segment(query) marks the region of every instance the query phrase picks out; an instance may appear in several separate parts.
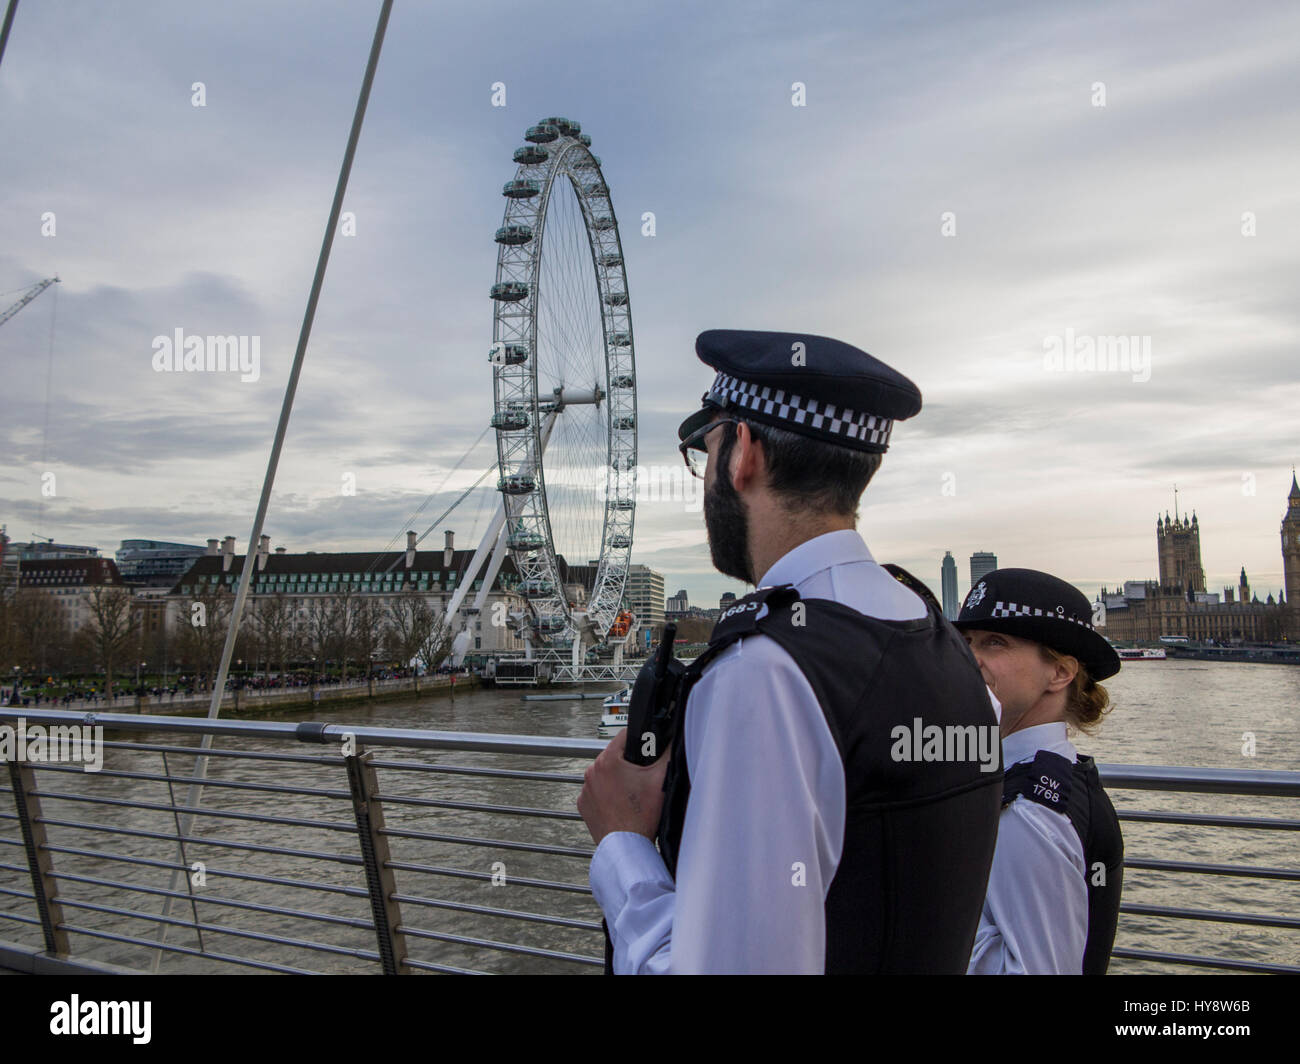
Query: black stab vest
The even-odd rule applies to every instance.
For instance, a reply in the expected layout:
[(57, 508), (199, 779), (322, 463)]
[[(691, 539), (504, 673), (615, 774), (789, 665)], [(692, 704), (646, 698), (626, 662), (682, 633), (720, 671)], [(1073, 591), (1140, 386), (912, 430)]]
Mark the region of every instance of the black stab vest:
[(1083, 975), (1103, 975), (1107, 971), (1116, 931), (1122, 889), (1124, 844), (1118, 818), (1101, 782), (1093, 758), (1082, 756), (1073, 764), (1061, 755), (1040, 749), (1033, 761), (1016, 764), (1005, 771), (1002, 805), (1007, 806), (1019, 795), (1067, 816), (1083, 846), (1088, 904), (1088, 927), (1082, 970)]
[[(927, 600), (927, 617), (908, 621), (877, 620), (831, 600), (801, 599), (793, 585), (760, 589), (738, 601), (721, 616), (705, 653), (687, 669), (679, 696), (675, 737), (665, 785), (666, 797), (657, 840), (669, 872), (674, 876), (690, 793), (683, 724), (690, 688), (713, 657), (739, 639), (759, 633), (773, 639), (790, 654), (813, 689), (841, 757), (846, 779), (846, 822), (841, 859), (825, 900), (827, 973), (966, 973), (982, 907), (995, 845), (1002, 779), (999, 728), (982, 677), (964, 638)], [(896, 726), (912, 729), (918, 716), (928, 726), (993, 729), (985, 744), (996, 760), (996, 770), (982, 772), (978, 758), (958, 761), (894, 760)], [(756, 616), (765, 603), (769, 612), (760, 620)]]

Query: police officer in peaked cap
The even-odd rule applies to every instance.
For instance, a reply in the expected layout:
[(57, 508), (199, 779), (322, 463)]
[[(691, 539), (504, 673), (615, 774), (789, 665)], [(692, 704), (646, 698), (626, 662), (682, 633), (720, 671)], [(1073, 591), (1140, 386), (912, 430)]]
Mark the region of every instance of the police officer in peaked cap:
[(1099, 682), (1120, 671), (1120, 656), (1092, 625), (1092, 606), (1081, 592), (1058, 578), (1036, 570), (1007, 568), (991, 572), (971, 588), (955, 623), (969, 641), (985, 679), (999, 700), (1005, 777), (997, 847), (969, 970), (973, 974), (1105, 974), (1116, 929), (1122, 883), (1123, 840), (1117, 816), (1102, 786), (1093, 759), (1079, 755), (1068, 732), (1094, 730), (1109, 704), (1108, 693)]
[[(589, 770), (577, 805), (597, 845), (589, 873), (593, 892), (606, 917), (615, 973), (965, 972), (993, 855), (1002, 784), (995, 705), (965, 642), (920, 582), (876, 562), (856, 528), (858, 500), (882, 461), (895, 422), (918, 414), (922, 395), (909, 379), (852, 345), (810, 334), (715, 330), (698, 336), (696, 354), (716, 373), (699, 409), (679, 426), (680, 448), (693, 473), (704, 478), (704, 521), (715, 568), (758, 588), (722, 614), (706, 651), (675, 680), (667, 753), (646, 766), (629, 762), (642, 735), (616, 737)], [(963, 750), (921, 742), (922, 733), (970, 737)], [(979, 732), (988, 734), (987, 757), (975, 753)], [(645, 666), (632, 697), (634, 709), (650, 665)]]

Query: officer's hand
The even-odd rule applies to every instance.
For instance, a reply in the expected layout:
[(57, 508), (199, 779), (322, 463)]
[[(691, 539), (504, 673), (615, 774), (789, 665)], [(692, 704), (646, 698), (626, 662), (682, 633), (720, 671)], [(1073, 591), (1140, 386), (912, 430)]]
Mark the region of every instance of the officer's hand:
[(663, 784), (669, 759), (666, 755), (650, 766), (635, 765), (623, 759), (627, 729), (622, 729), (586, 771), (584, 786), (577, 800), (577, 806), (597, 846), (610, 832), (631, 831), (653, 839), (657, 830), (664, 798)]

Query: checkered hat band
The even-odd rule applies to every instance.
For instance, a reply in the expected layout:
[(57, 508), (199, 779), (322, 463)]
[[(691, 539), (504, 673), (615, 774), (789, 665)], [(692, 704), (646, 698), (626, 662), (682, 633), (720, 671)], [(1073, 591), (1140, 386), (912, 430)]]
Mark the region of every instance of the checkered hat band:
[(1044, 617), (1074, 623), (1090, 630), (1094, 630), (1092, 624), (1078, 619), (1072, 616), (1068, 617), (1054, 610), (1021, 605), (1011, 602), (997, 601), (990, 615), (991, 618), (1030, 617)]
[(826, 433), (887, 448), (894, 420), (847, 409), (832, 404), (798, 396), (781, 389), (749, 383), (719, 371), (705, 398), (726, 401), (728, 406), (737, 406)]

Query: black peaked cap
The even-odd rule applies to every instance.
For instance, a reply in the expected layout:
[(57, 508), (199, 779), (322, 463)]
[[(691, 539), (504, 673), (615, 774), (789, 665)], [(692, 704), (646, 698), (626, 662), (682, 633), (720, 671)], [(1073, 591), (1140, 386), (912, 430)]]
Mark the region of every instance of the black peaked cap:
[(1057, 651), (1078, 658), (1095, 681), (1105, 679), (1120, 671), (1121, 663), (1117, 652), (1092, 625), (1093, 607), (1086, 597), (1073, 586), (1047, 573), (1031, 569), (1003, 568), (988, 573), (971, 588), (954, 623), (958, 628), (996, 631), (1039, 642)]
[(684, 439), (723, 410), (744, 418), (850, 448), (879, 453), (887, 450), (893, 422), (914, 416), (922, 408), (921, 392), (911, 380), (867, 353), (844, 342), (813, 334), (738, 330), (709, 330), (697, 336), (696, 355), (718, 373), (703, 401), (703, 407), (679, 425), (679, 439)]

